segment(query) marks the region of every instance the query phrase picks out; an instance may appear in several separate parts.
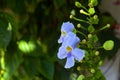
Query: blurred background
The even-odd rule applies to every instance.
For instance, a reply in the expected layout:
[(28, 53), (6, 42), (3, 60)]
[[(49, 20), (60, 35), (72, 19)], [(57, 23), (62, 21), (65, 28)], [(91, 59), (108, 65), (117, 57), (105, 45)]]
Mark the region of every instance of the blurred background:
[(76, 0), (0, 0), (0, 54), (0, 76), (1, 80), (68, 80), (69, 72), (68, 70), (64, 69), (64, 63), (63, 66), (61, 61), (61, 66), (58, 62), (57, 56), (56, 56), (58, 49), (58, 45), (57, 41), (60, 35), (60, 29), (61, 25), (64, 21), (68, 21), (69, 19), (70, 12), (74, 6), (74, 1)]

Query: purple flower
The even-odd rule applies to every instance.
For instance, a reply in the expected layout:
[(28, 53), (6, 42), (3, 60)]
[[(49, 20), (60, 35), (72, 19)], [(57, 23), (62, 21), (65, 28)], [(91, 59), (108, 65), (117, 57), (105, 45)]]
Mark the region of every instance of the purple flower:
[(84, 57), (85, 56), (84, 51), (78, 48), (77, 47), (77, 46), (80, 41), (80, 40), (74, 33), (70, 32), (66, 35), (66, 36), (63, 43), (62, 42), (62, 46), (60, 47), (57, 55), (59, 59), (62, 59), (67, 58), (66, 65), (65, 63), (65, 68), (70, 68), (74, 66), (74, 60), (81, 61)]
[(62, 43), (63, 42), (65, 37), (68, 32), (72, 32), (74, 28), (74, 25), (72, 23), (68, 22), (64, 22), (61, 27), (61, 35), (59, 39), (58, 38), (58, 43)]

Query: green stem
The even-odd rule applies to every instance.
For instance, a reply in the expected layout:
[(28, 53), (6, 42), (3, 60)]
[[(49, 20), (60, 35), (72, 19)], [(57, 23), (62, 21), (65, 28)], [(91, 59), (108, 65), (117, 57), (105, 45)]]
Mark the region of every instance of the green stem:
[(81, 6), (82, 8), (88, 12), (87, 8), (83, 6)]
[(76, 32), (82, 35), (86, 38), (88, 37), (83, 33), (79, 31)]
[(86, 23), (90, 24), (89, 23), (89, 22), (81, 19), (75, 18), (77, 17), (72, 16), (72, 20), (73, 18), (74, 20)]
[(81, 26), (81, 30), (82, 29), (86, 31), (89, 31), (83, 26)]

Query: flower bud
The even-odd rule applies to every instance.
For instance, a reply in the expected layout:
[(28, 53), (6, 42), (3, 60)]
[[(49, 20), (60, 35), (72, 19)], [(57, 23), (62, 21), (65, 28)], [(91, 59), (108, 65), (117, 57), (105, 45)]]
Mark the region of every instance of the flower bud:
[(88, 34), (88, 38), (92, 38), (92, 34)]
[(94, 19), (98, 19), (98, 16), (96, 15), (93, 16)]
[(100, 67), (103, 63), (103, 61), (99, 61), (99, 65)]
[(78, 66), (77, 69), (77, 71), (80, 71), (80, 66)]
[(83, 39), (82, 42), (84, 45), (86, 43), (86, 39)]
[(80, 28), (81, 28), (81, 24), (77, 24), (77, 27)]
[(93, 7), (93, 6), (90, 2), (88, 5), (89, 7)]
[(91, 15), (90, 14), (86, 12), (82, 9), (81, 8), (80, 13), (87, 15)]
[(110, 24), (108, 24), (105, 26), (109, 28), (110, 26)]
[(80, 8), (82, 6), (81, 3), (80, 4), (77, 0), (75, 3), (75, 4), (76, 7)]
[(70, 15), (70, 19), (74, 18), (73, 17), (73, 15)]
[(95, 55), (99, 55), (99, 51), (97, 51), (96, 50)]
[(90, 73), (95, 73), (95, 69), (92, 68), (90, 71), (92, 72)]

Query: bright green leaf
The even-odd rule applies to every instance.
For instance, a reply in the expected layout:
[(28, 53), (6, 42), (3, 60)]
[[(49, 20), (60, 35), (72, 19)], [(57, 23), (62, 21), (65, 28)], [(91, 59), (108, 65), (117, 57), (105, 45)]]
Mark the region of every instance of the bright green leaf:
[(114, 42), (111, 40), (107, 40), (109, 41), (105, 41), (104, 45), (103, 43), (103, 48), (106, 50), (112, 50), (114, 46)]
[(82, 80), (86, 77), (84, 75), (80, 75), (77, 79), (78, 80)]
[(27, 42), (23, 40), (19, 42), (18, 41), (18, 46), (20, 50), (26, 53), (28, 53), (34, 51), (36, 47), (35, 43), (31, 41)]

